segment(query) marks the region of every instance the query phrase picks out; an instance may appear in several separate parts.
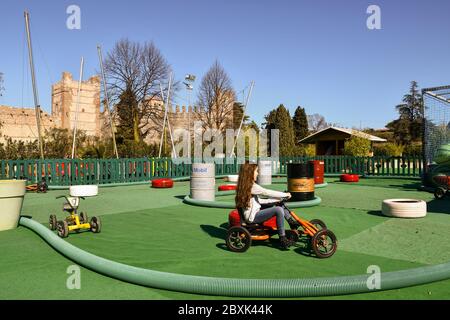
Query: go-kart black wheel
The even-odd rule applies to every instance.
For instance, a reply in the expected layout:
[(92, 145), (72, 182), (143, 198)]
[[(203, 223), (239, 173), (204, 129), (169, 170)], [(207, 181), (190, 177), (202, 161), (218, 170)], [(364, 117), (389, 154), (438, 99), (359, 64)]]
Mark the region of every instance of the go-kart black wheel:
[(327, 229), (322, 229), (317, 232), (311, 239), (311, 245), (313, 250), (317, 257), (321, 259), (330, 257), (336, 252), (337, 246), (337, 239), (334, 233)]
[(310, 221), (311, 224), (315, 226), (318, 230), (327, 229), (327, 226), (326, 225), (322, 220), (318, 219), (314, 219)]
[(66, 221), (64, 220), (60, 221), (58, 221), (57, 226), (57, 233), (59, 237), (64, 238), (68, 237), (69, 233), (68, 225)]
[(434, 194), (435, 198), (441, 200), (439, 199), (443, 199), (447, 191), (447, 190), (442, 187), (439, 187), (435, 190)]
[(49, 220), (49, 226), (50, 230), (54, 231), (55, 230), (57, 229), (57, 220), (56, 215), (50, 215)]
[(236, 226), (229, 229), (227, 234), (226, 241), (227, 247), (232, 251), (241, 253), (247, 251), (251, 245), (252, 242), (251, 235), (248, 230), (244, 228), (239, 226)]
[(81, 212), (80, 215), (80, 223), (89, 223), (88, 215), (84, 212)]
[(296, 230), (286, 230), (286, 237), (287, 239), (293, 241), (291, 242), (297, 243), (299, 240), (299, 232)]
[(99, 217), (92, 217), (90, 222), (91, 230), (94, 233), (100, 233), (101, 231), (101, 221)]

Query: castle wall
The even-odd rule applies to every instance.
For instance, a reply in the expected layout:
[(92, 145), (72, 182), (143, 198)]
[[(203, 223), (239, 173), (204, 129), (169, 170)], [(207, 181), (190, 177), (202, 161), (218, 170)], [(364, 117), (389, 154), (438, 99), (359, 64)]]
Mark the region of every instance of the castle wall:
[[(5, 106), (0, 106), (0, 122), (2, 125), (0, 129), (2, 135), (0, 138), (0, 142), (4, 142), (8, 136), (14, 140), (31, 141), (38, 139), (35, 108), (21, 108)], [(42, 133), (51, 128), (60, 125), (51, 115), (41, 111), (41, 123)]]

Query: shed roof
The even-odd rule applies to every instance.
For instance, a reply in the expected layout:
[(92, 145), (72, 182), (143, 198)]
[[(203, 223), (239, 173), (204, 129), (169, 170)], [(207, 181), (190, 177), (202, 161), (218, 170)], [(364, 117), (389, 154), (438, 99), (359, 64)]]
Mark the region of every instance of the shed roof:
[(321, 135), (330, 131), (336, 131), (341, 132), (347, 134), (351, 136), (352, 135), (360, 137), (365, 138), (373, 142), (387, 142), (387, 140), (382, 138), (365, 133), (357, 130), (344, 128), (334, 127), (330, 127), (326, 128), (315, 133), (299, 141), (301, 143), (311, 143), (315, 142), (317, 138)]

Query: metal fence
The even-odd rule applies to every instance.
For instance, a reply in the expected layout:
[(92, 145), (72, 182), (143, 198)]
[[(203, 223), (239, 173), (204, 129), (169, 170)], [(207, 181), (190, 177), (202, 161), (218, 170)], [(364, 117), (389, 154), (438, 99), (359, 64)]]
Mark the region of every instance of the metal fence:
[[(29, 160), (1, 160), (0, 167), (0, 179), (26, 179), (30, 184), (40, 182), (43, 177), (49, 185), (63, 186), (81, 184), (105, 184), (143, 182), (156, 178), (165, 177), (177, 178), (190, 176), (191, 165), (183, 163), (174, 163), (171, 158), (146, 158), (130, 159), (89, 159), (83, 160), (55, 159), (41, 160), (37, 159)], [(277, 160), (273, 160), (273, 174), (285, 174), (287, 170), (287, 164), (291, 162), (305, 162), (311, 160), (324, 160), (325, 174), (353, 173), (362, 175), (377, 176), (393, 176), (416, 177), (421, 176), (423, 169), (423, 160), (419, 157), (360, 157), (338, 156), (323, 156), (321, 157), (282, 157)], [(239, 169), (238, 159), (213, 159), (216, 163), (216, 175), (237, 174)]]

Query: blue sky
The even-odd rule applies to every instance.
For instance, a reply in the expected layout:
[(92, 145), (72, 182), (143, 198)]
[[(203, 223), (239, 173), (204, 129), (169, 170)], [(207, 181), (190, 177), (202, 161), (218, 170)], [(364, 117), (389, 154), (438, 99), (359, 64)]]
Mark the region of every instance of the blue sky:
[[(305, 107), (308, 114), (317, 113), (324, 115), (327, 121), (350, 127), (382, 127), (397, 116), (394, 108), (408, 90), (410, 81), (415, 79), (422, 88), (450, 84), (450, 42), (448, 37), (450, 29), (450, 0), (412, 1), (351, 0), (279, 1), (235, 0), (97, 1), (74, 0), (34, 1), (2, 0), (0, 4), (0, 72), (4, 72), (6, 92), (0, 99), (0, 104), (19, 106), (33, 106), (31, 83), (29, 76), (24, 38), (24, 8), (30, 11), (39, 93), (42, 107), (49, 112), (51, 101), (51, 84), (59, 80), (63, 71), (70, 71), (78, 78), (80, 57), (85, 56), (85, 80), (98, 70), (96, 43), (102, 44), (104, 52), (108, 51), (118, 39), (127, 37), (135, 41), (153, 40), (173, 68), (179, 80), (188, 72), (197, 75), (198, 81), (216, 59), (220, 61), (230, 76), (236, 91), (243, 90), (253, 79), (256, 83), (248, 111), (250, 117), (260, 124), (268, 112), (282, 103), (293, 113), (298, 104)], [(66, 7), (76, 3), (81, 9), (81, 30), (66, 29)], [(381, 30), (369, 30), (366, 25), (367, 9), (370, 4), (381, 6)], [(183, 90), (178, 104), (185, 104)]]

